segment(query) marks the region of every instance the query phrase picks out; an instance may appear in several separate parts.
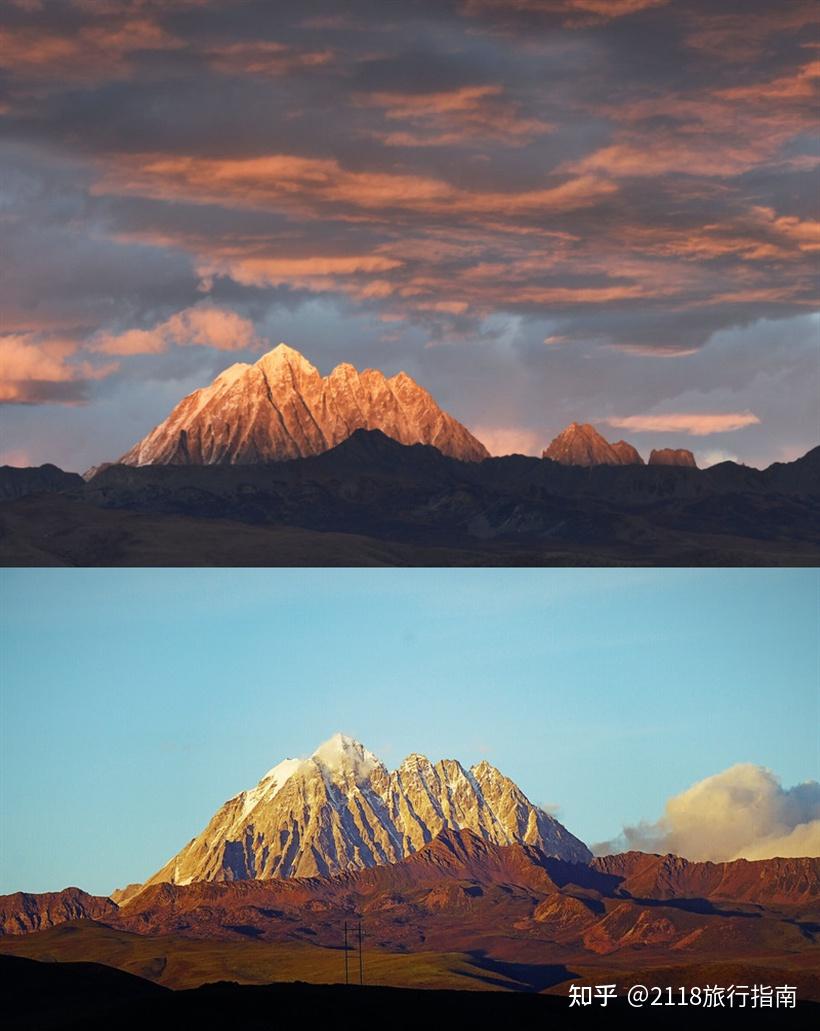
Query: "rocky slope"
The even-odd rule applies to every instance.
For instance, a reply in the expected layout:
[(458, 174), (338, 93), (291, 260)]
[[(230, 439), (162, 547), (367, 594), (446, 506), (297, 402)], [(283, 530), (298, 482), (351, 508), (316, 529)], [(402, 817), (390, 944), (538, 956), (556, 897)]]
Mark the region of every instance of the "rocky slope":
[(542, 454), (542, 458), (549, 459), (562, 465), (583, 466), (587, 467), (602, 465), (643, 465), (643, 459), (633, 446), (622, 440), (612, 444), (590, 424), (573, 422), (554, 438)]
[(397, 862), (420, 849), (444, 829), (469, 829), (492, 844), (522, 843), (567, 860), (584, 861), (591, 857), (587, 847), (544, 811), (533, 805), (514, 783), (485, 761), (466, 771), (458, 761), (445, 759), (434, 764), (422, 755), (412, 754), (393, 772), (359, 743), (337, 734), (306, 760), (287, 759), (268, 772), (254, 789), (242, 792), (225, 803), (202, 832), (145, 883), (150, 884), (321, 876)]
[(606, 876), (617, 879), (619, 893), (638, 898), (665, 899), (688, 897), (762, 904), (807, 903), (820, 904), (820, 858), (776, 858), (754, 861), (740, 859), (726, 862), (692, 862), (674, 855), (657, 855), (633, 852), (595, 858), (590, 865), (592, 869)]
[[(541, 456), (563, 465), (590, 467), (604, 465), (614, 466), (635, 465), (644, 465), (644, 460), (634, 446), (623, 440), (611, 443), (590, 424), (573, 422), (554, 438)], [(669, 465), (697, 467), (692, 452), (685, 449), (668, 449), (652, 450), (649, 465)]]
[(689, 450), (685, 449), (677, 449), (666, 448), (658, 450), (654, 449), (651, 452), (648, 465), (667, 465), (688, 467), (695, 468), (697, 467), (693, 453)]
[(378, 429), (403, 444), (430, 443), (446, 455), (474, 462), (488, 457), (487, 449), (403, 371), (389, 379), (373, 368), (359, 372), (350, 364), (340, 364), (324, 379), (309, 360), (282, 343), (251, 365), (239, 362), (222, 372), (210, 386), (197, 390), (182, 400), (165, 420), (119, 460), (127, 465), (186, 465), (249, 464), (298, 458), (322, 453), (344, 441), (357, 429)]
[(112, 917), (119, 907), (109, 898), (90, 895), (74, 886), (58, 892), (43, 893), (39, 894), (19, 892), (0, 897), (0, 934), (18, 934), (45, 929), (67, 921), (86, 918), (103, 919)]
[(644, 465), (644, 460), (634, 446), (625, 441), (621, 440), (610, 445), (612, 449), (621, 460), (621, 464), (628, 465)]

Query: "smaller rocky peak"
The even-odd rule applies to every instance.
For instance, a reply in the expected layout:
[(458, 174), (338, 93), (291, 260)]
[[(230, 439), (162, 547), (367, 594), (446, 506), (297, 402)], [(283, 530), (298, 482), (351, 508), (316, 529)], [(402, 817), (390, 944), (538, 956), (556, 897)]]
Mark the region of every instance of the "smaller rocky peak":
[(628, 465), (633, 464), (644, 465), (644, 461), (640, 454), (634, 446), (623, 440), (620, 440), (610, 445), (612, 449), (618, 456), (621, 460), (621, 464)]
[(589, 466), (605, 464), (622, 465), (620, 457), (608, 442), (591, 424), (572, 422), (552, 440), (549, 446), (542, 452), (542, 457), (566, 465)]
[(343, 380), (358, 379), (360, 374), (356, 368), (350, 362), (342, 362), (334, 367), (328, 377), (329, 380)]
[(269, 377), (276, 379), (288, 372), (299, 372), (304, 374), (318, 377), (318, 370), (298, 351), (283, 343), (279, 343), (276, 347), (258, 359), (255, 365)]
[(481, 783), (491, 782), (495, 781), (502, 782), (508, 780), (500, 771), (485, 759), (470, 768), (470, 773)]
[(402, 370), (389, 379), (390, 384), (403, 385), (410, 385), (416, 387), (419, 385), (404, 371)]
[(424, 755), (420, 753), (412, 753), (403, 760), (398, 769), (399, 773), (406, 772), (426, 771), (433, 768), (432, 762)]
[(696, 461), (692, 452), (687, 449), (677, 449), (666, 448), (662, 449), (652, 449), (649, 460), (649, 465), (661, 465), (697, 468)]

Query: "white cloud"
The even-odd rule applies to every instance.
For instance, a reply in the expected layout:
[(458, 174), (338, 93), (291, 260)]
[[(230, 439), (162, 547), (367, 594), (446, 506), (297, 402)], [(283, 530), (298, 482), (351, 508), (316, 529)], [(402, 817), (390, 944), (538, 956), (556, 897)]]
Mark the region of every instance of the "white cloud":
[(184, 309), (148, 330), (132, 329), (116, 335), (104, 334), (94, 342), (94, 349), (104, 353), (120, 355), (161, 353), (167, 350), (170, 344), (185, 346), (206, 346), (229, 351), (259, 347), (267, 342), (258, 337), (253, 322), (232, 311), (207, 304), (203, 304)]
[(593, 846), (594, 853), (605, 854), (631, 849), (659, 853), (670, 852), (692, 860), (717, 862), (740, 858), (753, 859), (820, 855), (820, 783), (811, 780), (785, 790), (772, 770), (749, 763), (741, 763), (700, 781), (667, 801), (663, 815), (657, 822), (625, 827), (619, 838)]

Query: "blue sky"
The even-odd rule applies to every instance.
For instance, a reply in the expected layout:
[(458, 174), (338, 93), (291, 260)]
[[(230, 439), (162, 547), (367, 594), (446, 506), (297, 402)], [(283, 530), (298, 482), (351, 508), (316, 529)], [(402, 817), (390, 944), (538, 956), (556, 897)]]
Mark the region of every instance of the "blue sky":
[(569, 829), (590, 843), (615, 836), (624, 824), (658, 817), (668, 796), (741, 760), (771, 767), (787, 786), (818, 776), (818, 571), (675, 571), (429, 570), (409, 571), (33, 570), (4, 572), (0, 584), (2, 723), (0, 892), (56, 890), (72, 883), (98, 893), (147, 877), (202, 828), (217, 807), (284, 757), (308, 754), (337, 729), (356, 736), (393, 768), (411, 750), (472, 764), (485, 757), (518, 782), (536, 804), (554, 806)]

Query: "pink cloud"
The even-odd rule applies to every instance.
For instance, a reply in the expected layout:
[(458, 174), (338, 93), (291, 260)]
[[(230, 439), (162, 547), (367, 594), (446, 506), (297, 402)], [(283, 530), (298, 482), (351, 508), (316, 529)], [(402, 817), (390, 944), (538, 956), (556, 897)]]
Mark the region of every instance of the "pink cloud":
[(328, 208), (346, 208), (353, 218), (398, 210), (410, 213), (482, 215), (487, 214), (503, 220), (505, 216), (570, 210), (589, 206), (618, 191), (615, 184), (597, 175), (570, 176), (557, 185), (516, 192), (468, 190), (437, 178), (417, 174), (352, 170), (344, 168), (334, 159), (305, 157), (291, 154), (276, 154), (251, 158), (207, 158), (153, 154), (122, 154), (113, 159), (91, 192), (98, 194), (130, 194), (170, 200), (267, 210), (296, 212), (305, 217), (324, 218)]
[(611, 417), (603, 421), (613, 426), (638, 432), (672, 432), (683, 433), (693, 436), (705, 436), (716, 433), (723, 433), (737, 430), (760, 423), (760, 419), (751, 412), (717, 413), (671, 413), (634, 415), (625, 417)]
[(514, 146), (523, 145), (538, 136), (552, 131), (553, 125), (540, 119), (519, 115), (519, 105), (505, 97), (503, 87), (491, 84), (460, 87), (456, 90), (422, 93), (377, 92), (360, 96), (357, 103), (361, 106), (383, 109), (385, 120), (407, 122), (411, 128), (405, 130), (369, 133), (388, 146), (423, 147), (450, 145), (477, 139), (501, 141)]
[(202, 276), (227, 275), (239, 283), (258, 286), (287, 284), (292, 286), (318, 290), (325, 290), (333, 287), (337, 277), (348, 277), (363, 273), (369, 274), (386, 272), (400, 267), (401, 262), (393, 258), (369, 254), (363, 255), (324, 256), (319, 255), (301, 258), (237, 257), (227, 257), (210, 261), (204, 260), (197, 265), (197, 272)]
[(544, 443), (542, 436), (536, 432), (513, 426), (502, 426), (479, 425), (471, 427), (471, 433), (485, 445), (492, 456), (501, 456), (513, 454), (534, 455), (539, 455), (543, 449)]
[(463, 0), (462, 9), (465, 14), (474, 15), (495, 11), (506, 14), (515, 12), (549, 14), (564, 16), (568, 25), (584, 24), (583, 20), (579, 22), (576, 18), (581, 15), (592, 15), (604, 21), (628, 16), (650, 8), (665, 6), (670, 0)]
[(47, 80), (93, 81), (103, 78), (127, 78), (132, 70), (129, 57), (137, 51), (153, 51), (175, 49), (183, 46), (182, 42), (171, 35), (149, 17), (124, 17), (88, 23), (72, 34), (52, 32), (44, 29), (23, 26), (0, 28), (0, 53), (5, 55), (0, 64), (12, 78)]
[(252, 322), (231, 311), (207, 305), (199, 305), (179, 312), (148, 330), (132, 329), (119, 334), (101, 334), (92, 343), (93, 349), (103, 353), (121, 355), (162, 353), (172, 344), (183, 346), (206, 346), (228, 351), (260, 347), (266, 342), (258, 337)]
[[(12, 334), (0, 337), (0, 403), (36, 403), (45, 399), (74, 404), (79, 398), (79, 390), (85, 381), (105, 378), (120, 367), (115, 361), (98, 366), (87, 361), (73, 361), (79, 346), (76, 342), (62, 339), (39, 339), (33, 334)], [(61, 384), (65, 389), (56, 389)]]
[(247, 43), (234, 43), (210, 48), (206, 53), (208, 62), (213, 69), (222, 73), (270, 77), (276, 77), (308, 69), (320, 68), (331, 63), (334, 57), (332, 50), (300, 50), (275, 41), (256, 41)]
[(728, 99), (755, 102), (794, 100), (816, 100), (817, 96), (816, 82), (820, 77), (820, 60), (815, 60), (804, 65), (790, 74), (766, 81), (745, 86), (739, 86), (718, 91), (717, 95)]

